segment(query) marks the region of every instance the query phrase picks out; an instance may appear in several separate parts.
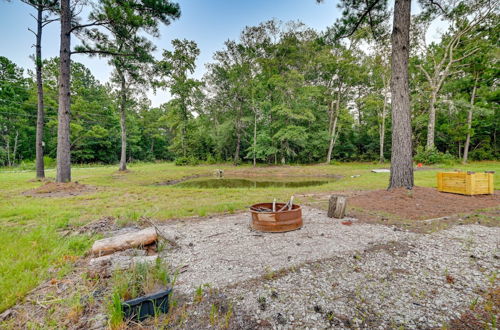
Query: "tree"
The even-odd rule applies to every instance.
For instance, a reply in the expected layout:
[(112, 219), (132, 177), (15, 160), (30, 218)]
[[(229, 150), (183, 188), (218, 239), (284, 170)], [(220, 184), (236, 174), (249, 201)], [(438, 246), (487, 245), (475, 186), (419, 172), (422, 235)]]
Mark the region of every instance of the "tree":
[[(412, 138), (409, 81), (408, 65), (410, 44), (411, 0), (395, 0), (393, 16), (391, 70), (392, 127), (391, 170), (389, 189), (403, 187), (410, 189), (414, 186), (412, 151)], [(354, 34), (361, 25), (368, 25), (375, 38), (382, 33), (383, 23), (388, 18), (387, 7), (387, 2), (383, 0), (362, 1), (358, 0), (344, 0), (339, 4), (343, 11), (343, 15), (336, 23), (336, 35), (341, 38)]]
[(16, 165), (19, 152), (20, 141), (25, 137), (25, 129), (31, 125), (30, 117), (24, 106), (28, 98), (28, 80), (23, 77), (23, 70), (5, 57), (0, 56), (0, 134), (2, 138), (0, 146), (0, 163), (10, 166)]
[[(423, 73), (428, 83), (430, 92), (429, 109), (426, 149), (433, 149), (435, 145), (436, 103), (443, 84), (448, 77), (458, 73), (461, 69), (459, 64), (479, 50), (474, 43), (470, 43), (468, 38), (471, 38), (476, 27), (479, 25), (488, 17), (492, 10), (492, 5), (489, 1), (479, 0), (461, 1), (457, 6), (446, 5), (437, 7), (431, 7), (423, 12), (416, 20), (416, 24), (421, 40), (417, 43), (423, 50), (422, 54), (426, 58), (417, 66)], [(444, 35), (440, 45), (432, 44), (428, 47), (425, 37), (430, 24), (436, 16), (442, 17), (450, 23), (449, 32)], [(471, 13), (472, 17), (468, 18), (466, 13)], [(458, 52), (459, 48), (463, 48), (462, 52)]]
[[(20, 0), (36, 9), (37, 13), (37, 17), (33, 16), (37, 24), (36, 32), (30, 29), (27, 29), (35, 35), (36, 41), (35, 46), (36, 50), (35, 55), (36, 77), (37, 87), (37, 111), (36, 134), (36, 140), (35, 144), (36, 154), (36, 176), (39, 180), (45, 177), (44, 164), (43, 138), (44, 120), (45, 115), (44, 104), (44, 97), (42, 73), (43, 64), (42, 53), (42, 38), (43, 28), (48, 24), (56, 20), (51, 18), (50, 14), (56, 10), (58, 5), (58, 0)], [(43, 13), (48, 12), (47, 15)]]
[(174, 48), (173, 51), (164, 51), (162, 60), (158, 62), (158, 67), (159, 73), (167, 79), (158, 84), (164, 87), (168, 87), (173, 98), (167, 105), (168, 109), (169, 122), (175, 133), (172, 149), (178, 154), (180, 153), (183, 157), (187, 157), (188, 149), (188, 130), (190, 119), (192, 118), (202, 82), (188, 77), (193, 73), (196, 67), (195, 61), (200, 52), (195, 42), (193, 41), (175, 39), (171, 42)]
[(409, 40), (411, 9), (411, 0), (395, 0), (394, 11), (394, 18), (392, 36), (391, 88), (392, 108), (392, 137), (391, 160), (391, 168), (389, 189), (393, 188), (404, 187), (411, 190), (414, 184), (412, 152), (412, 135), (410, 101), (409, 80), (408, 66), (410, 45)]
[[(76, 31), (81, 32), (92, 27), (95, 29), (100, 26), (109, 28), (116, 16), (114, 11), (118, 11), (123, 7), (134, 10), (139, 8), (139, 11), (144, 10), (144, 13), (153, 12), (160, 8), (169, 8), (157, 17), (161, 21), (167, 21), (173, 16), (179, 15), (179, 6), (168, 1), (131, 0), (127, 4), (120, 0), (114, 5), (108, 7), (109, 12), (104, 13), (100, 12), (96, 13), (92, 12), (90, 16), (90, 22), (82, 24), (77, 22), (76, 11), (71, 7), (70, 0), (61, 0), (60, 17), (61, 27), (59, 92), (58, 129), (57, 162), (57, 169), (56, 182), (66, 182), (71, 181), (71, 164), (70, 123), (70, 109), (71, 105), (70, 98), (70, 55), (76, 53), (86, 53), (95, 54), (99, 53), (108, 55), (125, 56), (130, 55), (130, 53), (120, 53), (115, 50), (111, 51), (106, 49), (102, 49), (96, 48), (91, 50), (83, 48), (71, 51), (71, 34)], [(122, 27), (126, 28), (138, 24), (135, 15), (125, 17), (130, 19), (120, 23)], [(157, 32), (156, 24), (151, 29)], [(121, 31), (119, 35), (127, 35)]]
[(121, 1), (110, 0), (103, 0), (100, 5), (90, 16), (91, 20), (109, 22), (105, 25), (110, 36), (97, 29), (87, 30), (86, 35), (88, 42), (84, 42), (84, 46), (77, 48), (81, 52), (93, 55), (97, 54), (111, 58), (110, 63), (115, 69), (113, 74), (112, 81), (117, 87), (118, 100), (118, 107), (120, 112), (121, 142), (120, 171), (126, 171), (127, 153), (127, 131), (126, 126), (127, 108), (131, 100), (133, 87), (142, 87), (143, 91), (149, 84), (149, 77), (151, 73), (150, 66), (154, 61), (152, 54), (156, 47), (142, 34), (147, 34), (157, 37), (159, 36), (159, 23), (169, 25), (172, 19), (177, 19), (180, 15), (179, 6), (168, 1), (155, 2), (134, 0)]

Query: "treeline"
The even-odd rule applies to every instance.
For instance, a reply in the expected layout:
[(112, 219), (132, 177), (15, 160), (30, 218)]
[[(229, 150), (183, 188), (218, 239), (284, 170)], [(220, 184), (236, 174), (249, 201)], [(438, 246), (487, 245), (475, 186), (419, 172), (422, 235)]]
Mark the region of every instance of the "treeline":
[[(202, 80), (192, 78), (199, 49), (193, 41), (173, 40), (171, 50), (164, 51), (162, 59), (149, 62), (148, 67), (126, 71), (135, 63), (120, 63), (121, 57), (114, 58), (115, 72), (110, 82), (103, 85), (81, 64), (74, 62), (71, 67), (71, 160), (75, 163), (97, 162), (112, 163), (120, 162), (123, 132), (126, 126), (126, 160), (175, 160), (179, 165), (201, 162), (303, 163), (362, 160), (384, 160), (391, 157), (390, 39), (387, 27), (373, 37), (372, 31), (359, 29), (347, 38), (338, 39), (334, 28), (319, 33), (297, 22), (270, 21), (244, 30), (238, 40), (227, 40), (224, 48), (215, 53)], [(489, 11), (483, 15), (467, 16), (468, 10), (487, 10), (473, 7), (473, 2), (462, 2), (463, 8), (446, 17), (448, 28), (439, 41), (430, 43), (424, 40), (433, 17), (422, 15), (414, 17), (409, 67), (412, 119), (412, 136), (415, 160), (429, 163), (457, 159), (500, 159), (498, 132), (500, 126), (498, 46), (499, 26), (497, 13)], [(0, 165), (13, 165), (35, 158), (35, 131), (37, 116), (37, 86), (34, 72), (25, 72), (5, 57), (0, 58)], [(56, 158), (59, 59), (43, 60), (45, 127), (43, 133), (44, 155)], [(170, 92), (172, 100), (156, 108), (152, 107), (143, 92), (149, 87)]]
[[(71, 154), (73, 163), (116, 163), (120, 156), (120, 119), (116, 103), (116, 93), (109, 84), (103, 85), (92, 75), (91, 71), (80, 63), (74, 62), (71, 67), (72, 73), (71, 89), (72, 93), (71, 104), (72, 113), (71, 130)], [(4, 57), (0, 57), (0, 125), (2, 136), (0, 143), (0, 165), (14, 165), (33, 160), (35, 156), (34, 142), (35, 138), (37, 99), (36, 85), (31, 72), (25, 77), (23, 70)], [(169, 150), (171, 134), (164, 118), (165, 114), (160, 108), (151, 108), (149, 100), (137, 97), (130, 105), (127, 119), (130, 160), (174, 159), (174, 155)], [(57, 96), (58, 58), (44, 61), (45, 125), (43, 142), (45, 154), (50, 165), (55, 165), (52, 160), (56, 158), (57, 140)]]

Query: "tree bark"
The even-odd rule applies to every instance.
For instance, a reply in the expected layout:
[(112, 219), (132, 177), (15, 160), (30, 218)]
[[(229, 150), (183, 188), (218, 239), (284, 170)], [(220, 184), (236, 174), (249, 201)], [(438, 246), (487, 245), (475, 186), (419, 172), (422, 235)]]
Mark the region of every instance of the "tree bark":
[(127, 103), (126, 94), (126, 84), (125, 77), (120, 73), (121, 84), (120, 97), (121, 95), (120, 106), (120, 116), (121, 138), (121, 153), (119, 171), (126, 171), (127, 169), (126, 150), (127, 146), (126, 127), (126, 101)]
[(387, 92), (385, 87), (384, 89), (384, 100), (381, 117), (381, 122), (379, 128), (380, 132), (379, 133), (379, 162), (382, 163), (385, 161), (384, 152), (385, 130), (386, 109), (387, 107)]
[(44, 165), (43, 139), (44, 121), (44, 97), (42, 75), (42, 61), (41, 48), (43, 16), (43, 8), (40, 4), (37, 8), (37, 22), (36, 45), (35, 63), (36, 67), (37, 97), (37, 113), (36, 136), (35, 148), (36, 152), (36, 178), (41, 179), (45, 178)]
[(328, 165), (331, 161), (331, 158), (335, 141), (337, 121), (338, 121), (338, 117), (339, 116), (335, 115), (330, 136), (330, 141), (327, 155), (326, 162)]
[(345, 196), (335, 195), (331, 195), (329, 201), (329, 205), (328, 209), (327, 216), (331, 218), (335, 218), (342, 219), (345, 215), (345, 211), (347, 203), (347, 200)]
[(253, 145), (253, 165), (255, 168), (256, 164), (256, 147), (257, 129), (257, 116), (255, 112), (254, 124)]
[(16, 156), (17, 152), (18, 144), (19, 131), (17, 129), (16, 131), (16, 135), (15, 135), (13, 151), (12, 156), (12, 160), (13, 164), (15, 164)]
[(71, 64), (70, 60), (71, 24), (71, 15), (70, 0), (61, 0), (61, 4), (60, 8), (61, 12), (60, 22), (61, 26), (60, 41), (60, 62), (59, 91), (58, 122), (57, 155), (57, 167), (56, 182), (67, 182), (71, 181), (71, 157), (70, 134), (70, 70)]
[(412, 139), (411, 116), (409, 88), (409, 74), (408, 70), (409, 54), (409, 38), (411, 15), (411, 0), (395, 0), (394, 13), (394, 19), (392, 35), (391, 89), (392, 103), (392, 132), (391, 171), (389, 189), (401, 187), (411, 189), (414, 184), (412, 152)]
[(431, 97), (429, 107), (429, 120), (428, 125), (427, 138), (426, 149), (430, 150), (434, 148), (435, 144), (435, 121), (436, 115), (435, 104), (437, 97), (437, 93), (438, 92), (434, 91), (431, 93)]
[(469, 108), (467, 120), (467, 134), (464, 148), (463, 159), (463, 164), (466, 164), (468, 159), (468, 152), (470, 144), (471, 136), (472, 121), (473, 113), (473, 108), (475, 100), (478, 78), (479, 77), (476, 73), (476, 77), (475, 79), (470, 102), (471, 107)]
[(10, 137), (7, 135), (5, 135), (6, 144), (7, 154), (7, 163), (10, 168), (12, 165), (10, 155)]
[(326, 162), (328, 165), (331, 161), (331, 158), (335, 141), (336, 132), (336, 128), (338, 120), (340, 106), (341, 94), (341, 86), (340, 84), (337, 94), (337, 99), (335, 105), (335, 110), (332, 109), (330, 120), (331, 125), (330, 125), (329, 129), (330, 137), (330, 141), (328, 150), (327, 155)]
[(236, 147), (233, 161), (235, 166), (236, 164), (237, 166), (239, 159), (240, 150), (241, 144), (241, 117), (242, 109), (240, 104), (238, 115), (238, 117), (236, 120), (236, 137), (237, 135)]

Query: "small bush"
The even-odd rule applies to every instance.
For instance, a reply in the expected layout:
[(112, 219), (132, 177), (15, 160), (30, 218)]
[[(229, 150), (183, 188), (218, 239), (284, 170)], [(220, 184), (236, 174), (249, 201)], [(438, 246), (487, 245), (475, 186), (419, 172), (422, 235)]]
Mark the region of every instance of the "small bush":
[(438, 150), (434, 148), (430, 149), (426, 149), (422, 146), (418, 146), (416, 154), (414, 157), (414, 162), (421, 163), (429, 165), (434, 164), (453, 164), (457, 161), (451, 154), (438, 152)]
[(491, 147), (490, 145), (485, 145), (482, 147), (477, 149), (471, 150), (469, 155), (470, 159), (478, 161), (483, 160), (488, 160), (495, 159), (494, 151)]
[(44, 164), (45, 168), (55, 168), (56, 166), (56, 160), (48, 156), (44, 156)]
[(196, 158), (192, 156), (188, 157), (180, 157), (176, 158), (174, 164), (177, 166), (192, 166), (197, 165), (199, 164), (199, 160)]
[(206, 163), (209, 164), (216, 164), (217, 162), (217, 161), (212, 154), (208, 154), (207, 156)]
[[(22, 160), (18, 167), (19, 170), (34, 170), (36, 169), (36, 165), (35, 160)], [(54, 168), (56, 165), (56, 160), (50, 157), (46, 156), (44, 158), (44, 167), (47, 168)]]

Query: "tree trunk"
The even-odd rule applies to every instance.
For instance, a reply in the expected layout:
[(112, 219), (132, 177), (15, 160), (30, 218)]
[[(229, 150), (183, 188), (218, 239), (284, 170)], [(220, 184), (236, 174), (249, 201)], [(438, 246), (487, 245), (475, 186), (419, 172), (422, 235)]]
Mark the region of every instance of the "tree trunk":
[(330, 137), (330, 141), (327, 155), (326, 162), (328, 165), (331, 161), (331, 158), (334, 145), (335, 141), (337, 121), (338, 120), (338, 116), (336, 115), (334, 119), (333, 124), (331, 131)]
[(431, 94), (431, 96), (429, 108), (429, 120), (428, 125), (427, 138), (426, 149), (429, 150), (434, 148), (435, 144), (435, 121), (436, 115), (435, 104), (437, 97), (436, 93), (434, 90)]
[(472, 109), (474, 105), (478, 79), (478, 75), (476, 75), (470, 102), (471, 107), (469, 108), (467, 120), (467, 134), (464, 148), (463, 159), (463, 164), (466, 164), (468, 159), (468, 152), (470, 144), (471, 134), (472, 123), (473, 109)]
[(256, 164), (256, 147), (257, 129), (257, 115), (255, 114), (254, 122), (253, 147), (253, 165), (255, 168)]
[(392, 57), (391, 68), (392, 72), (391, 81), (392, 111), (392, 132), (391, 171), (389, 189), (401, 187), (412, 188), (414, 184), (412, 152), (412, 136), (408, 65), (409, 57), (409, 36), (411, 16), (411, 0), (395, 0), (394, 11), (394, 21), (392, 35)]
[(67, 182), (71, 181), (70, 122), (70, 69), (71, 65), (70, 60), (71, 22), (71, 15), (70, 0), (61, 0), (61, 13), (60, 22), (61, 26), (60, 41), (60, 61), (59, 92), (58, 121), (57, 154), (57, 167), (56, 182)]
[(382, 112), (381, 117), (381, 122), (379, 128), (380, 129), (379, 136), (379, 153), (380, 151), (379, 158), (379, 162), (382, 163), (385, 161), (384, 152), (385, 131), (385, 120), (386, 116), (387, 98), (387, 94), (385, 88), (384, 91), (384, 100)]
[(241, 141), (241, 118), (242, 110), (241, 105), (240, 105), (237, 119), (235, 124), (236, 126), (236, 130), (237, 140), (235, 152), (234, 157), (234, 161), (233, 159), (234, 165), (237, 165), (239, 160), (240, 149)]
[(7, 154), (7, 163), (10, 168), (12, 165), (10, 155), (10, 137), (7, 135), (5, 135), (6, 144)]
[(236, 130), (237, 140), (236, 147), (234, 157), (234, 165), (237, 165), (238, 163), (240, 151), (241, 137), (241, 133), (240, 131), (239, 124), (237, 124), (237, 132)]
[(37, 97), (37, 113), (36, 136), (36, 141), (35, 145), (36, 153), (36, 177), (40, 179), (45, 178), (44, 167), (43, 139), (44, 119), (44, 97), (42, 75), (42, 65), (41, 44), (42, 34), (43, 12), (43, 6), (37, 6), (37, 23), (36, 46), (35, 62), (36, 66)]
[(121, 153), (119, 171), (127, 171), (126, 150), (127, 146), (126, 131), (126, 86), (125, 77), (120, 73), (121, 84), (121, 88), (120, 95), (121, 93), (120, 108), (120, 116), (121, 138)]
[(342, 219), (345, 215), (345, 211), (347, 203), (347, 200), (345, 196), (335, 195), (331, 195), (329, 201), (329, 205), (328, 209), (327, 216), (331, 218), (335, 218)]
[(12, 161), (14, 165), (15, 163), (16, 157), (18, 145), (18, 140), (19, 132), (20, 131), (16, 130), (16, 135), (15, 135), (13, 151), (12, 156)]
[(335, 142), (336, 128), (339, 114), (340, 104), (341, 92), (341, 88), (339, 85), (339, 89), (337, 93), (337, 98), (335, 106), (335, 110), (332, 109), (332, 115), (330, 118), (330, 122), (331, 126), (329, 128), (330, 137), (330, 141), (328, 150), (327, 155), (326, 162), (328, 165), (331, 161), (331, 158), (333, 149)]

